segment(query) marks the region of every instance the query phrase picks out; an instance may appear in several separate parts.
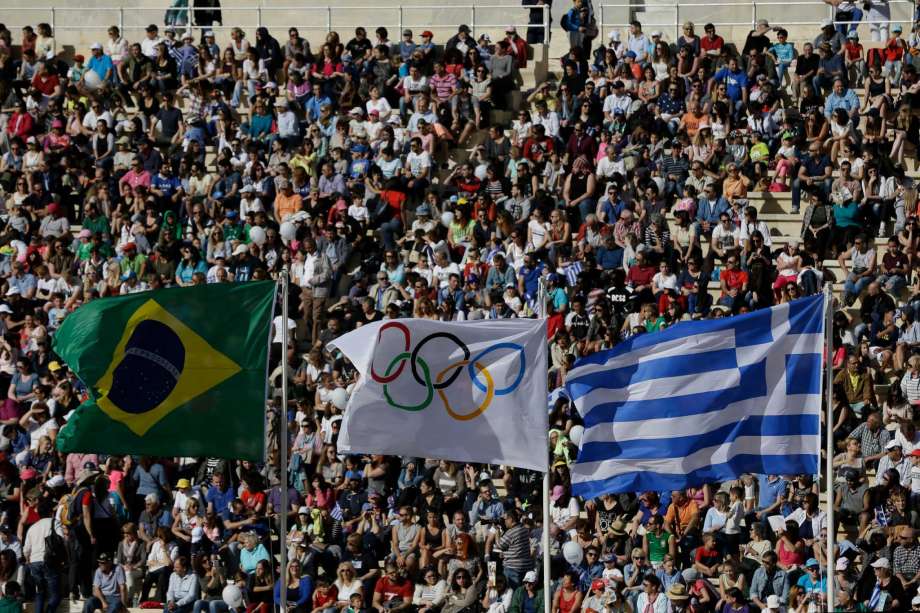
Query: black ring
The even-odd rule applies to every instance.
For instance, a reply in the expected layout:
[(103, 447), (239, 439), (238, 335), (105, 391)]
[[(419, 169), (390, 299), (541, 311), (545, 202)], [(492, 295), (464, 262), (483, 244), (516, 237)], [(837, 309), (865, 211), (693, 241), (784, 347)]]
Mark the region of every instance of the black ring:
[[(464, 360), (469, 360), (470, 356), (470, 349), (458, 337), (450, 333), (444, 332), (438, 332), (427, 336), (420, 342), (416, 346), (411, 354), (410, 363), (413, 376), (418, 383), (423, 386), (427, 386), (426, 381), (419, 375), (417, 364), (417, 356), (423, 346), (429, 341), (440, 337), (447, 338), (455, 342), (464, 353)], [(444, 381), (433, 385), (434, 389), (444, 389), (453, 383), (462, 371), (462, 367), (458, 366), (453, 374)]]

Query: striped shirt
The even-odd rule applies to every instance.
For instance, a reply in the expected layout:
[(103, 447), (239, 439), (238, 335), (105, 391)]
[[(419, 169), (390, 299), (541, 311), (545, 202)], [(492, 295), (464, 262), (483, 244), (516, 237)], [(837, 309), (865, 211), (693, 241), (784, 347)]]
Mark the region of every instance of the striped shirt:
[(451, 73), (445, 73), (442, 77), (436, 74), (430, 77), (429, 84), (431, 90), (439, 101), (446, 101), (456, 88), (457, 84), (457, 79), (455, 75)]
[(530, 542), (528, 530), (522, 524), (516, 524), (502, 535), (498, 542), (498, 546), (503, 553), (503, 565), (508, 568), (520, 571), (526, 571), (533, 568), (533, 560), (530, 551)]

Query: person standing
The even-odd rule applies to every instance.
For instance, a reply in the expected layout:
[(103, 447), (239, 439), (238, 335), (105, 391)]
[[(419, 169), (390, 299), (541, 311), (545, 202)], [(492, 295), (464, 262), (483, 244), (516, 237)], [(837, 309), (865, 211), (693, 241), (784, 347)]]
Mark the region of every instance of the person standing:
[[(29, 574), (35, 588), (35, 597), (32, 610), (36, 613), (54, 613), (61, 601), (59, 589), (60, 572), (67, 553), (61, 535), (56, 535), (60, 546), (57, 551), (50, 551), (46, 546), (54, 529), (52, 517), (55, 507), (51, 501), (45, 500), (38, 505), (39, 520), (30, 526), (26, 534), (23, 546), (23, 556), (26, 562)], [(64, 557), (58, 558), (58, 554)]]

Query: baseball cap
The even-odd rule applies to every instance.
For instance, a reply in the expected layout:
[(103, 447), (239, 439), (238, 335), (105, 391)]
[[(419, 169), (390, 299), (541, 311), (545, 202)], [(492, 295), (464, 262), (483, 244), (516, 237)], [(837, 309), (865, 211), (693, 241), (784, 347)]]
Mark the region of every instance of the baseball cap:
[(755, 24), (759, 27), (765, 27), (769, 28), (769, 24), (768, 20), (764, 19), (759, 19)]
[(628, 58), (634, 59), (638, 56), (637, 55), (634, 51), (629, 50), (623, 55)]
[(523, 583), (536, 583), (537, 579), (537, 573), (532, 570), (526, 573), (523, 578)]
[[(12, 314), (13, 312), (9, 306), (5, 304), (0, 304), (0, 313)], [(57, 370), (53, 368), (52, 369), (52, 365), (57, 364), (60, 369), (60, 365), (56, 362), (52, 362), (48, 365), (50, 370)]]
[(358, 480), (360, 480), (362, 477), (360, 473), (356, 471), (347, 471), (344, 476), (345, 479)]
[(611, 30), (613, 31), (609, 32), (608, 36), (612, 41), (619, 42), (621, 39), (621, 34), (619, 30)]
[(882, 557), (875, 561), (871, 563), (871, 567), (876, 568), (882, 568), (889, 569), (890, 567), (890, 562), (886, 557)]
[(809, 558), (806, 562), (805, 564), (806, 568), (818, 568), (820, 567), (820, 563), (814, 558)]
[(844, 557), (841, 557), (836, 560), (835, 569), (838, 571), (843, 571), (847, 570), (850, 562), (848, 558)]
[[(913, 450), (909, 455), (911, 456), (920, 457), (920, 447), (918, 447)], [(2, 306), (0, 306), (0, 312), (2, 312)]]
[(167, 25), (164, 30), (167, 33), (174, 33), (177, 31), (176, 30), (175, 26), (171, 25)]
[(591, 590), (605, 589), (605, 583), (603, 579), (594, 579), (591, 584)]
[(896, 24), (892, 27), (891, 31), (894, 32), (903, 32), (903, 29), (901, 25), (900, 24)]
[(6, 293), (6, 296), (16, 296), (21, 295), (21, 290), (17, 287), (13, 286), (8, 289)]
[(885, 446), (886, 451), (891, 450), (895, 448), (902, 448), (902, 446), (900, 442), (896, 440), (890, 440)]
[(911, 602), (912, 606), (916, 606), (920, 605), (920, 595), (918, 595), (914, 597)]
[(857, 40), (859, 40), (859, 37), (857, 33), (855, 32), (850, 32), (847, 36), (848, 39)]
[(403, 35), (404, 36), (411, 36), (413, 33), (411, 29), (404, 29), (402, 33)]
[(662, 35), (661, 31), (656, 31), (658, 30), (651, 32), (651, 37), (661, 37)]
[(310, 514), (310, 510), (309, 508), (305, 506), (301, 506), (298, 510), (298, 515), (308, 515)]
[(430, 30), (426, 30), (422, 32), (421, 36), (424, 38), (433, 38), (433, 34)]
[(215, 36), (214, 31), (209, 29), (204, 31), (204, 37), (213, 37)]
[(833, 27), (833, 20), (829, 19), (830, 18), (826, 18), (821, 21), (821, 28)]
[(95, 50), (101, 50), (104, 48), (103, 47), (100, 43), (96, 42), (91, 45), (90, 49), (94, 51)]

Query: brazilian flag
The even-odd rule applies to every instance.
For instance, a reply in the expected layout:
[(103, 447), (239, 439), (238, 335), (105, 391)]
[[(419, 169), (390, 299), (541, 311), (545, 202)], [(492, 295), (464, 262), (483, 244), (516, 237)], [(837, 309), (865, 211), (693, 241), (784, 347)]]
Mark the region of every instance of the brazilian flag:
[(54, 349), (88, 388), (90, 397), (73, 414), (56, 439), (60, 451), (179, 456), (203, 456), (263, 460), (268, 350), (276, 284), (270, 281), (235, 284), (213, 284), (153, 291), (93, 300), (67, 317), (54, 337)]

